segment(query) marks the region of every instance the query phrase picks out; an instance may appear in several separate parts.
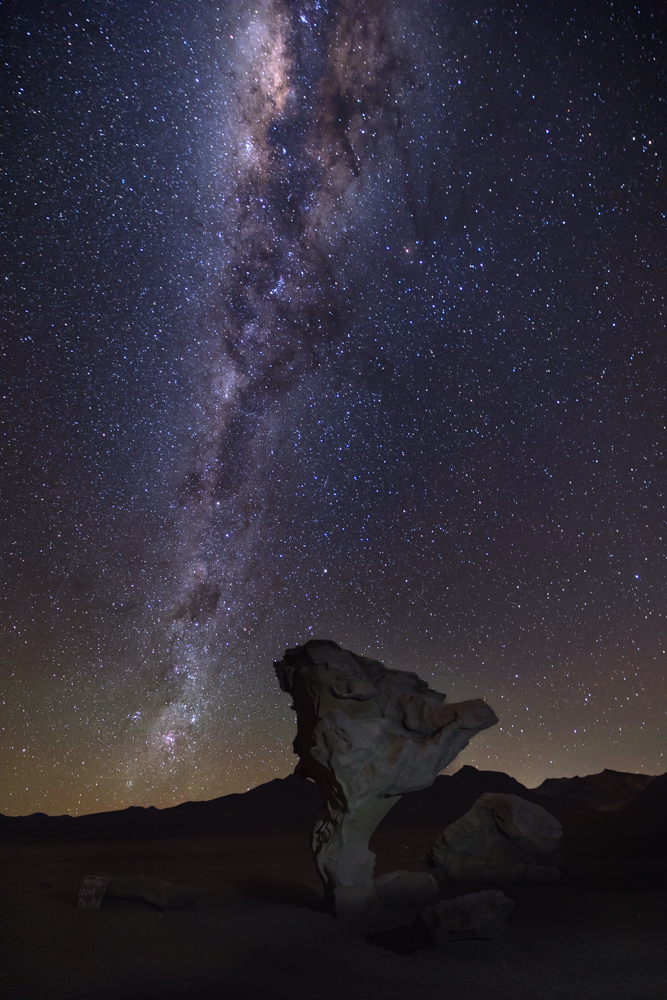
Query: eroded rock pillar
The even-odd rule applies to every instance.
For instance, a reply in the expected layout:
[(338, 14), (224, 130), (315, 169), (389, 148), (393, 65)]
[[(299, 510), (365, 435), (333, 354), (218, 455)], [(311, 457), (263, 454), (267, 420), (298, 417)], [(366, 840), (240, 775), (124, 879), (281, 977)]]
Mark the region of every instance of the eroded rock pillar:
[(481, 700), (448, 705), (444, 695), (430, 689), (415, 673), (387, 669), (381, 662), (357, 655), (328, 640), (312, 640), (301, 646), (287, 650), (283, 659), (274, 665), (282, 689), (291, 694), (297, 715), (297, 735), (293, 744), (299, 759), (296, 772), (316, 781), (326, 801), (326, 817), (314, 828), (313, 847), (326, 892), (338, 916), (346, 917), (361, 914), (379, 904), (372, 881), (375, 856), (368, 846), (372, 832), (402, 794), (428, 787), (439, 773), (465, 747), (473, 735), (498, 722), (494, 712)]

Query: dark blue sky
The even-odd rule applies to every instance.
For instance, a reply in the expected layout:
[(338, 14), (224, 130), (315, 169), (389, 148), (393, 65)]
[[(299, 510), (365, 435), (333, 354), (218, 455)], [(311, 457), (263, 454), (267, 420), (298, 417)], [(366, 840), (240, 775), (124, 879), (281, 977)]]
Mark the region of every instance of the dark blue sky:
[(525, 782), (609, 768), (664, 771), (665, 565), (665, 23), (658, 4), (290, 3), (202, 3), (13, 5), (7, 31), (5, 360), (2, 722), (8, 771), (0, 798), (2, 812), (92, 811), (135, 803), (162, 805), (236, 791), (291, 770), (293, 719), (271, 669), (285, 647), (317, 635), (419, 674), (454, 699), (482, 696), (501, 718), (460, 760), (511, 772)]

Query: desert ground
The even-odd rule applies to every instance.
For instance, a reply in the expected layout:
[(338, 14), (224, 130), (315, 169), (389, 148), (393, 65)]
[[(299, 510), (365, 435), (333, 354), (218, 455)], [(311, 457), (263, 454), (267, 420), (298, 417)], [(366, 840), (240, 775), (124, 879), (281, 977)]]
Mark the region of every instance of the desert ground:
[[(552, 811), (564, 825), (563, 850), (568, 866), (556, 885), (506, 885), (499, 887), (516, 902), (504, 935), (495, 940), (459, 941), (411, 954), (407, 927), (417, 909), (389, 909), (354, 923), (342, 923), (323, 911), (321, 887), (310, 852), (310, 829), (321, 805), (311, 784), (287, 777), (241, 795), (164, 810), (132, 810), (67, 821), (3, 819), (0, 825), (0, 907), (3, 948), (0, 995), (8, 1000), (173, 1000), (184, 997), (242, 1000), (249, 998), (348, 1000), (441, 1000), (464, 997), (474, 1000), (665, 1000), (667, 996), (667, 931), (664, 778), (625, 804), (597, 807), (562, 793), (552, 799)], [(483, 790), (517, 789), (506, 776), (464, 768), (458, 776), (438, 778), (432, 789), (404, 797), (378, 828), (371, 845), (377, 856), (377, 875), (396, 870), (426, 870), (421, 859), (443, 827), (467, 810)], [(77, 893), (84, 875), (139, 873), (185, 885), (196, 900), (191, 909), (163, 911), (142, 902), (105, 898), (100, 910), (77, 910)], [(448, 884), (434, 871), (444, 899), (485, 887)]]

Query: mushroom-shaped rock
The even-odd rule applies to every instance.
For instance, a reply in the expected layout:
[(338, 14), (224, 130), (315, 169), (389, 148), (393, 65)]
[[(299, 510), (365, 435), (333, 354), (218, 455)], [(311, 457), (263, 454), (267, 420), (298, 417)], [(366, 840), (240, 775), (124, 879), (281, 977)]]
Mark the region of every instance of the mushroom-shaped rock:
[(375, 827), (403, 793), (430, 787), (436, 776), (465, 747), (473, 735), (498, 722), (492, 710), (480, 700), (451, 704), (413, 673), (388, 669), (380, 662), (353, 653), (328, 640), (313, 640), (286, 652), (282, 660), (274, 664), (281, 688), (292, 696), (297, 716), (297, 734), (293, 746), (300, 759), (295, 772), (316, 782), (326, 800), (326, 817), (314, 827), (313, 847), (328, 898), (339, 917), (359, 914), (379, 905), (373, 882), (374, 855), (367, 846)]
[(562, 834), (561, 824), (542, 807), (513, 794), (484, 793), (467, 813), (444, 830), (425, 859), (427, 863), (442, 870), (452, 882), (480, 881), (487, 882), (522, 881), (553, 882), (560, 877), (559, 867), (564, 863), (558, 851)]

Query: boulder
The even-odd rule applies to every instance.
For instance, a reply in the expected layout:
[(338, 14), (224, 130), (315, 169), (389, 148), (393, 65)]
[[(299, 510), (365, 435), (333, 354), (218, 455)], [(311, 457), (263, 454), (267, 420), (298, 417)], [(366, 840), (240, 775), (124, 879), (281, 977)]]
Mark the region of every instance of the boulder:
[(439, 773), (467, 744), (471, 737), (498, 721), (487, 704), (478, 700), (450, 705), (414, 673), (387, 669), (381, 662), (357, 655), (328, 640), (312, 640), (287, 652), (275, 666), (281, 688), (292, 696), (297, 716), (297, 733), (293, 747), (300, 758), (296, 773), (314, 780), (325, 798), (326, 817), (315, 826), (313, 847), (329, 905), (339, 916), (354, 916), (380, 905), (373, 881), (374, 854), (368, 848), (369, 839), (377, 825), (403, 793), (427, 788)]
[(162, 909), (185, 909), (193, 906), (194, 898), (191, 892), (183, 886), (145, 876), (131, 875), (118, 875), (109, 877), (106, 892), (107, 897), (144, 901)]
[(473, 893), (440, 902), (427, 908), (416, 918), (413, 927), (424, 948), (441, 944), (451, 940), (474, 939), (490, 939), (498, 937), (505, 929), (504, 921), (514, 908), (514, 902), (497, 889)]
[(563, 860), (558, 851), (562, 834), (561, 824), (542, 807), (513, 794), (484, 793), (465, 815), (445, 829), (425, 858), (426, 863), (443, 871), (452, 882), (480, 881), (487, 882), (519, 881), (524, 882), (552, 882), (558, 880)]
[(400, 870), (380, 877), (374, 880), (374, 885), (377, 896), (381, 905), (385, 907), (404, 905), (422, 905), (432, 901), (439, 892), (439, 888), (435, 879), (427, 872), (416, 871), (410, 872)]

